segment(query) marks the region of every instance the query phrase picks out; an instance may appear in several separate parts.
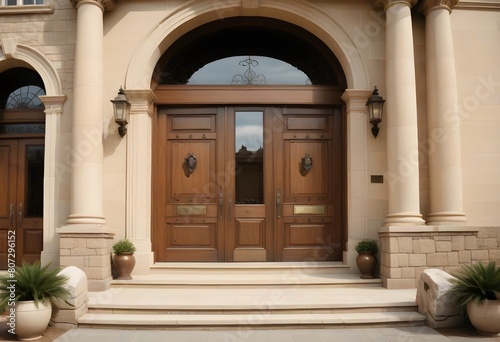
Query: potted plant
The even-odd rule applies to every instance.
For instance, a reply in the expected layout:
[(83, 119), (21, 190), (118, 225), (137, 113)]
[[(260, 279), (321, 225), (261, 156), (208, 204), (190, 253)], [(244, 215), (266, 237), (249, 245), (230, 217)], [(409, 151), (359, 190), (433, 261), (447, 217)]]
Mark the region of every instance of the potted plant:
[(500, 267), (497, 267), (494, 261), (490, 261), (486, 266), (480, 262), (473, 265), (463, 265), (456, 271), (451, 274), (455, 277), (450, 279), (452, 286), (450, 290), (457, 302), (461, 306), (466, 306), (467, 313), (472, 324), (479, 333), (496, 335), (500, 333)]
[(376, 241), (371, 239), (367, 239), (359, 242), (355, 247), (355, 250), (359, 253), (356, 259), (356, 263), (361, 273), (360, 278), (365, 279), (370, 279), (374, 278), (374, 271), (376, 267), (377, 263), (377, 259), (375, 255), (378, 251), (378, 246)]
[(69, 294), (69, 290), (64, 286), (68, 278), (59, 274), (60, 268), (55, 268), (49, 269), (50, 264), (42, 267), (38, 261), (31, 264), (23, 261), (22, 265), (4, 275), (0, 275), (0, 307), (3, 311), (7, 311), (7, 328), (10, 333), (16, 333), (18, 340), (33, 340), (41, 338), (43, 333), (49, 324), (52, 312), (52, 302), (57, 299), (65, 299)]
[(115, 243), (112, 247), (114, 252), (113, 263), (115, 268), (119, 275), (118, 280), (128, 280), (132, 279), (131, 274), (135, 265), (135, 260), (134, 253), (136, 249), (133, 243), (129, 240), (125, 238)]

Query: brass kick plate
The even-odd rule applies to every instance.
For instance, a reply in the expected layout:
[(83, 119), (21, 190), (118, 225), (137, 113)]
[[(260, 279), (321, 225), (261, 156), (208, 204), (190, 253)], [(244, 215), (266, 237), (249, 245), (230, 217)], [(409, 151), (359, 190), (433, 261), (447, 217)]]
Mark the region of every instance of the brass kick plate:
[(326, 214), (326, 206), (322, 205), (294, 205), (294, 214), (300, 215), (301, 214), (318, 215), (322, 215)]
[(207, 210), (207, 206), (205, 205), (178, 205), (176, 208), (177, 215), (187, 215), (185, 216), (194, 215), (206, 215)]

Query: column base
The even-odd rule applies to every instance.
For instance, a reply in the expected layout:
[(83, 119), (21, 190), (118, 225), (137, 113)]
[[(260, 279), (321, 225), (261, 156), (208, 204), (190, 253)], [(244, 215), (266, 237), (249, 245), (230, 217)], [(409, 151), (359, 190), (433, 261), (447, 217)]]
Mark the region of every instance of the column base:
[(425, 222), (422, 217), (421, 213), (398, 213), (396, 214), (388, 214), (384, 222), (384, 226), (408, 226), (425, 225)]
[(431, 213), (427, 215), (427, 223), (434, 225), (443, 225), (452, 226), (461, 225), (465, 225), (467, 221), (466, 217), (464, 213), (456, 212), (434, 212), (436, 213)]
[(106, 222), (104, 216), (95, 216), (83, 215), (73, 214), (68, 216), (67, 223), (69, 225), (76, 225), (80, 224), (89, 225), (106, 225)]
[(445, 226), (394, 226), (380, 227), (379, 234), (379, 242), (380, 276), (384, 287), (393, 289), (402, 288), (415, 288), (423, 271), (429, 268), (437, 268), (448, 272), (452, 271), (462, 264), (470, 264), (474, 262), (484, 262), (500, 256), (500, 238), (497, 234), (497, 227)]
[(89, 291), (104, 291), (109, 289), (112, 278), (111, 267), (111, 248), (115, 234), (112, 229), (99, 225), (70, 225), (56, 229), (60, 236), (60, 266), (63, 268), (69, 266), (75, 266), (84, 271), (87, 277)]

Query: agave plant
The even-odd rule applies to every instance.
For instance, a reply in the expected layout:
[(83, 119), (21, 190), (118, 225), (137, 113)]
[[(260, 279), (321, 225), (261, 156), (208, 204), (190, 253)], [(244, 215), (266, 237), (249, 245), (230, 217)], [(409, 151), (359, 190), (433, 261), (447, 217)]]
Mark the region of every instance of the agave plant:
[(0, 275), (0, 307), (3, 311), (11, 302), (24, 301), (34, 301), (37, 307), (39, 303), (48, 300), (52, 301), (58, 298), (65, 298), (69, 293), (68, 289), (64, 286), (68, 278), (59, 274), (60, 268), (55, 268), (49, 269), (50, 264), (42, 267), (38, 261), (31, 264), (23, 261), (22, 266), (16, 267), (15, 272), (4, 275)]
[(120, 240), (113, 245), (112, 247), (115, 254), (127, 254), (125, 253), (133, 254), (136, 250), (136, 249), (133, 243), (129, 240), (125, 238), (125, 239)]
[(481, 304), (485, 300), (497, 300), (498, 293), (500, 293), (500, 267), (496, 267), (496, 263), (494, 261), (490, 261), (486, 266), (481, 263), (477, 263), (473, 265), (462, 265), (457, 271), (451, 274), (455, 277), (450, 279), (452, 286), (450, 290), (459, 305), (464, 305), (471, 301)]
[(363, 240), (358, 243), (355, 247), (355, 249), (358, 253), (361, 252), (370, 252), (377, 253), (378, 251), (378, 246), (376, 241), (372, 239), (370, 240)]

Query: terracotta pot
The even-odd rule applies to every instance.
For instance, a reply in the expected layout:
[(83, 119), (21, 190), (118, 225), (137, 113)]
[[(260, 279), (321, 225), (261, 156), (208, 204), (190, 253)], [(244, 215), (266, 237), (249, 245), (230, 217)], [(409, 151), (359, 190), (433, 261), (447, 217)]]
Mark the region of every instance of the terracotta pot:
[(356, 261), (357, 266), (361, 273), (361, 274), (360, 278), (365, 279), (370, 279), (374, 278), (374, 271), (376, 267), (377, 263), (377, 261), (376, 257), (373, 252), (359, 252)]
[(119, 275), (118, 280), (128, 280), (132, 279), (131, 274), (134, 268), (136, 260), (133, 254), (129, 253), (123, 254), (115, 254), (113, 259), (115, 268)]
[(467, 303), (467, 313), (472, 324), (477, 331), (479, 333), (487, 335), (496, 335), (500, 334), (500, 300), (484, 300), (481, 305), (476, 304), (473, 300)]
[(47, 300), (43, 302), (39, 302), (38, 307), (36, 306), (34, 301), (20, 301), (16, 302), (15, 323), (15, 331), (18, 340), (36, 340), (42, 338), (42, 334), (46, 329), (50, 321), (52, 310), (51, 302)]

